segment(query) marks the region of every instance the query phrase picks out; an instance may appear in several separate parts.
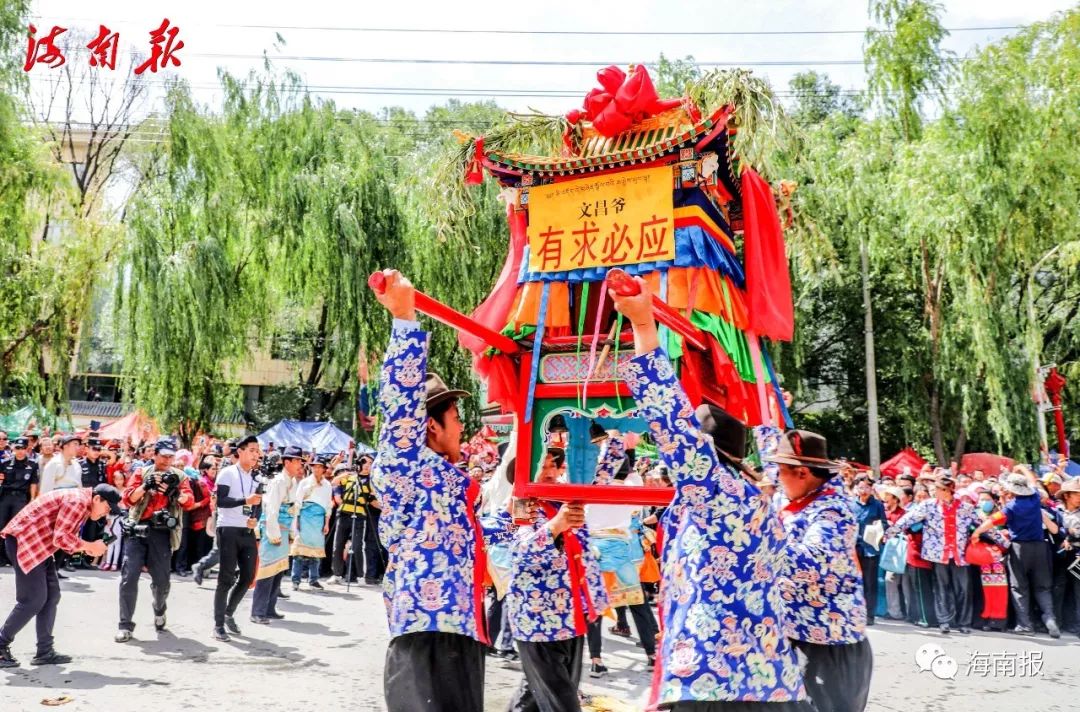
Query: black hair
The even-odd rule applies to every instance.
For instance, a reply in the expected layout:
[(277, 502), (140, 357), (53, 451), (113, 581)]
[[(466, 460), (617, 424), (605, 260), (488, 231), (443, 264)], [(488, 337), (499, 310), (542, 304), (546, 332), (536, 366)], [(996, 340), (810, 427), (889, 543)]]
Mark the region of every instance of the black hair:
[(914, 488), (913, 486), (911, 487), (906, 487), (902, 488), (905, 495), (909, 497), (913, 497), (914, 495)]
[(432, 406), (428, 407), (427, 412), (428, 417), (435, 420), (441, 426), (445, 427), (445, 416), (451, 406), (457, 403), (458, 398), (449, 398)]
[(202, 471), (211, 469), (213, 463), (212, 460), (215, 456), (213, 455), (204, 455), (201, 459), (199, 465), (199, 470)]
[(505, 476), (507, 480), (510, 484), (514, 484), (515, 479), (516, 467), (516, 456), (507, 463), (507, 467), (505, 472)]
[(556, 468), (561, 468), (565, 462), (566, 456), (564, 449), (555, 447), (548, 447), (546, 453), (552, 456), (554, 464)]
[(835, 474), (832, 470), (825, 468), (807, 466), (807, 468), (814, 477), (823, 480), (830, 480)]

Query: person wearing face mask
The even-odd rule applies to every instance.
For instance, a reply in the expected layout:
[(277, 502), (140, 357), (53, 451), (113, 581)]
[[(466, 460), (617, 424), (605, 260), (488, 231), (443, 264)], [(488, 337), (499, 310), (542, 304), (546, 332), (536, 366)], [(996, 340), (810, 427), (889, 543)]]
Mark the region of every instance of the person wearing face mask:
[[(1005, 628), (1008, 610), (1008, 590), (1004, 549), (1008, 542), (1008, 529), (998, 527), (985, 533), (998, 545), (994, 550), (995, 556), (993, 563), (979, 566), (983, 603), (983, 608), (980, 614), (977, 627), (986, 630), (1001, 631)], [(991, 519), (1000, 511), (999, 497), (988, 490), (982, 490), (979, 495), (977, 514), (983, 522)]]
[(859, 563), (863, 574), (863, 589), (867, 612), (866, 625), (875, 624), (875, 611), (877, 603), (879, 541), (877, 546), (867, 541), (865, 537), (867, 526), (876, 522), (884, 529), (886, 519), (884, 506), (874, 495), (873, 489), (868, 478), (860, 477), (854, 485), (855, 498), (853, 504), (858, 524), (858, 531), (856, 544)]

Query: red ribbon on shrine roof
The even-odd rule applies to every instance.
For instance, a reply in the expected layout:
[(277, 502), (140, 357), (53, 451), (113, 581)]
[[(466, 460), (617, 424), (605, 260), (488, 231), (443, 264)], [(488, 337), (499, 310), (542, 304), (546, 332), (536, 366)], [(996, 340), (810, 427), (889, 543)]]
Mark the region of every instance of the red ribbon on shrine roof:
[(602, 88), (593, 88), (585, 97), (582, 110), (575, 109), (567, 113), (566, 118), (574, 126), (583, 118), (589, 120), (598, 133), (607, 137), (613, 137), (626, 131), (637, 122), (683, 104), (683, 99), (661, 100), (645, 65), (634, 65), (628, 75), (616, 66), (612, 65), (598, 71), (597, 78)]

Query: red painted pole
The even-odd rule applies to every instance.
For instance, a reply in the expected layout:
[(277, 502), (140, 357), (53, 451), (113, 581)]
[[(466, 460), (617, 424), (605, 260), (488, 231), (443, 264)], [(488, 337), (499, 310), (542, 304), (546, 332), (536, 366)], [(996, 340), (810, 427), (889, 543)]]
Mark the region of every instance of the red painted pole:
[[(708, 350), (707, 341), (704, 333), (681, 314), (656, 296), (652, 295), (654, 314), (658, 322), (680, 335), (691, 345), (700, 350)], [(640, 293), (640, 285), (621, 269), (615, 268), (609, 271), (606, 280), (607, 285), (620, 296), (632, 296)]]
[[(520, 351), (518, 344), (507, 337), (489, 328), (416, 289), (415, 294), (415, 305), (417, 310), (451, 327), (482, 339), (492, 347), (506, 354), (513, 354)], [(376, 294), (381, 294), (385, 291), (386, 279), (382, 272), (375, 272), (369, 276), (368, 285)]]

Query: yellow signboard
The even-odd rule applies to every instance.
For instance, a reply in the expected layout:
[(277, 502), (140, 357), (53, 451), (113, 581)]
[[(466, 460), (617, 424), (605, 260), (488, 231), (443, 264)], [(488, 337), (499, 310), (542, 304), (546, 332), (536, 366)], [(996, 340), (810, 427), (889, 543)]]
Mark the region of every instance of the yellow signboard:
[(670, 165), (589, 177), (531, 188), (528, 195), (529, 272), (554, 272), (596, 267), (609, 267), (674, 259), (673, 174)]

